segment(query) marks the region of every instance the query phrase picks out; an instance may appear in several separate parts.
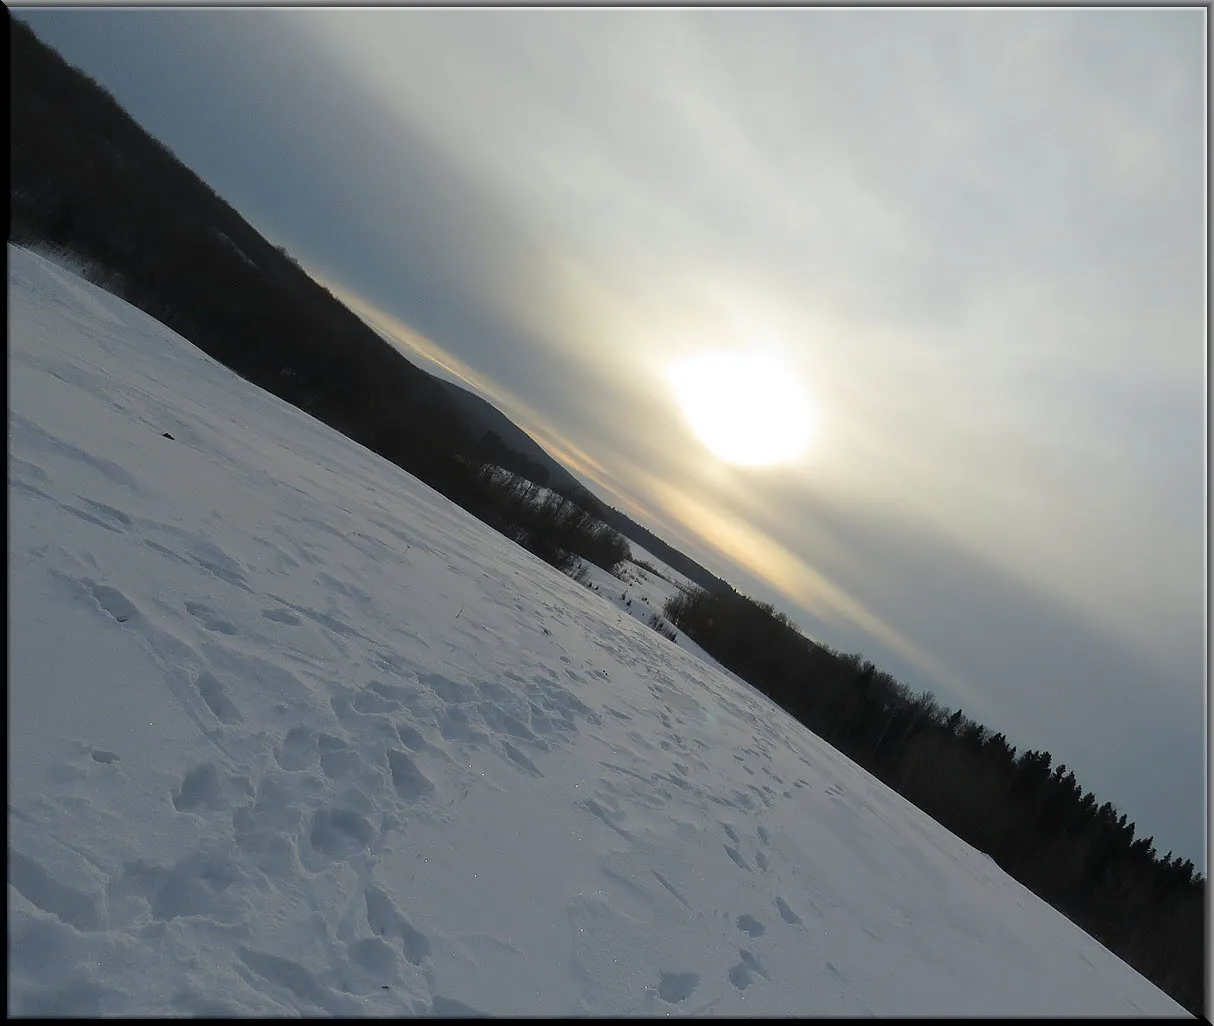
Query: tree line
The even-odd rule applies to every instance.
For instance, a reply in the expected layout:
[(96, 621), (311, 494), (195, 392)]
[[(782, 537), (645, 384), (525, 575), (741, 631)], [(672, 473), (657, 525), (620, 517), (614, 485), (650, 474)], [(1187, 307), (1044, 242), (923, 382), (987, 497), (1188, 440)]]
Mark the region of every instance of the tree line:
[(481, 520), (564, 572), (578, 578), (582, 558), (612, 573), (631, 556), (630, 546), (624, 538), (583, 506), (563, 495), (491, 463), (479, 463), (459, 481), (452, 497)]
[(548, 561), (568, 571), (582, 558), (598, 563), (627, 558), (628, 542), (580, 505), (558, 498), (524, 498), (493, 469), (504, 465), (538, 477), (544, 468), (507, 449), (493, 433), (480, 431), (456, 407), (438, 379), (417, 368), (307, 274), (285, 250), (271, 244), (160, 143), (147, 134), (106, 91), (41, 42), (27, 26), (10, 16), (10, 242), (59, 250), (87, 263), (106, 287), (171, 328), (229, 368), (398, 465)]
[(693, 589), (671, 597), (664, 609), (667, 618), (722, 664), (760, 690), (799, 721), (970, 844), (991, 856), (1005, 871), (1064, 914), (1200, 1018), (1205, 1010), (1205, 880), (1188, 858), (1156, 851), (1153, 837), (1135, 837), (1135, 825), (1113, 805), (1085, 790), (1065, 764), (1054, 766), (1049, 751), (1018, 751), (1003, 734), (940, 706), (930, 692), (917, 693), (857, 654), (841, 653), (807, 638), (775, 607), (736, 592)]

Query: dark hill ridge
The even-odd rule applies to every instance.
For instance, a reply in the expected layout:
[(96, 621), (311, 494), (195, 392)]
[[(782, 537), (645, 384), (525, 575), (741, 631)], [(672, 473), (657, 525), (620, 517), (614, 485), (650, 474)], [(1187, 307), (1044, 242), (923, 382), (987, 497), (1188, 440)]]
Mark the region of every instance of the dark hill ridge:
[[(504, 447), (515, 455), (516, 460), (500, 459), (499, 464), (537, 483), (549, 487), (588, 508), (627, 539), (639, 545), (694, 582), (711, 591), (731, 589), (727, 583), (626, 515), (598, 498), (530, 436), (482, 397), (452, 382), (435, 378), (445, 389), (450, 399), (483, 439), (488, 435), (496, 435)], [(494, 448), (491, 442), (485, 445), (491, 455)]]
[(597, 505), (598, 501), (578, 479), (550, 455), (533, 439), (487, 400), (461, 385), (435, 377), (436, 382), (443, 389), (454, 406), (482, 439), (487, 435), (495, 435), (505, 450), (514, 454), (516, 466), (508, 467), (536, 483), (550, 488), (576, 501)]
[(24, 23), (10, 17), (10, 242), (49, 245), (73, 254), (99, 270), (104, 285), (158, 319), (238, 373), (377, 452), (471, 509), (467, 469), (485, 462), (504, 466), (573, 500), (708, 588), (724, 583), (629, 518), (598, 501), (581, 482), (503, 414), (480, 397), (419, 368), (308, 275), (285, 251), (273, 245), (167, 149), (144, 131), (105, 90), (40, 41)]
[(106, 91), (67, 64), (19, 21), (10, 18), (10, 242), (52, 244), (104, 270), (105, 284), (238, 373), (433, 483), (453, 457), (472, 444), (456, 411), (431, 378), (390, 348), (281, 250), (272, 245), (165, 148), (135, 123)]

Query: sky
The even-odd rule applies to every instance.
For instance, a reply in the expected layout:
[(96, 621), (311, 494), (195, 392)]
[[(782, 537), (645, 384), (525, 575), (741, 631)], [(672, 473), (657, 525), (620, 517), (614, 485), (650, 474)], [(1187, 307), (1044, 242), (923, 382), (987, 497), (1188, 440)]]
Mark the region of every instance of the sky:
[[(817, 639), (872, 661), (1027, 748), (1046, 748), (1157, 843), (1206, 862), (1205, 10), (448, 10), (21, 10), (39, 36), (92, 76), (222, 196), (370, 321), (473, 385), (610, 501), (748, 593), (775, 602)], [(721, 350), (763, 358), (806, 397), (811, 439), (799, 457), (759, 467), (723, 462), (697, 436), (670, 377), (681, 362)]]

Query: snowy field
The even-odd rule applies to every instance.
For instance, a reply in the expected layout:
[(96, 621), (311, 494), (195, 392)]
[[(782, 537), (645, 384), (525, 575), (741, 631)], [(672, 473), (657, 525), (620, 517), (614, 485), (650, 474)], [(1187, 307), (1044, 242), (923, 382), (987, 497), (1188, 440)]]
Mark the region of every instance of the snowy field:
[[(665, 602), (683, 590), (694, 589), (695, 585), (664, 564), (660, 564), (644, 550), (630, 540), (629, 544), (634, 560), (639, 560), (658, 570), (658, 574), (632, 561), (626, 561), (612, 574), (592, 564), (583, 563), (588, 585), (618, 610), (648, 625), (656, 613), (663, 630), (675, 631), (670, 623), (662, 614)], [(719, 665), (698, 646), (681, 632), (676, 631), (675, 643), (705, 660)]]
[(9, 247), (9, 1014), (199, 1015), (406, 1014), (1184, 1015), (1178, 1005), (1027, 890), (737, 680), (618, 609), (620, 593), (673, 586), (602, 579), (596, 594), (511, 544), (403, 472), (227, 371), (150, 318), (44, 259)]

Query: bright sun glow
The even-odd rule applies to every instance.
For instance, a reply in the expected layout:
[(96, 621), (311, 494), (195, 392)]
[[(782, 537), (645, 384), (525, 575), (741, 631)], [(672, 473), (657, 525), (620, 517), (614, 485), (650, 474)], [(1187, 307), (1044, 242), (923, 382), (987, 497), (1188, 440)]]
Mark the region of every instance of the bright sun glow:
[(686, 418), (702, 442), (722, 460), (733, 464), (760, 465), (788, 461), (800, 455), (809, 441), (811, 418), (809, 402), (790, 369), (773, 359), (741, 353), (719, 352), (698, 355), (681, 361), (670, 369), (669, 376)]

